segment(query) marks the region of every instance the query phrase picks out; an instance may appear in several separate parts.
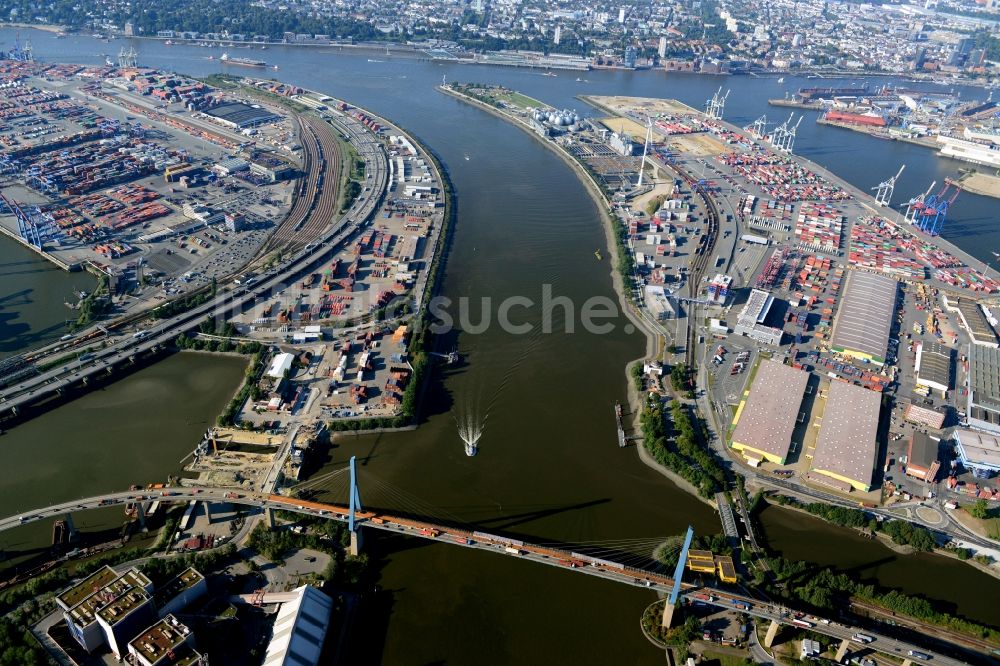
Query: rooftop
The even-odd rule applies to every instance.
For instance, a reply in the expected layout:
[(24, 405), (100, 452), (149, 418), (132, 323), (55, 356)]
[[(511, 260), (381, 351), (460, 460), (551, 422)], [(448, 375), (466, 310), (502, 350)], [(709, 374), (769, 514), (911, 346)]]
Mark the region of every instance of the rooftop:
[(738, 321), (745, 322), (747, 326), (756, 323), (763, 323), (766, 318), (774, 299), (772, 295), (765, 291), (757, 289), (753, 289), (744, 307), (738, 317)]
[(294, 590), (298, 597), (293, 601), (283, 603), (277, 615), (263, 664), (265, 666), (318, 664), (321, 650), (332, 611), (333, 602), (327, 595), (308, 585), (304, 585)]
[(798, 413), (809, 378), (805, 371), (793, 368), (775, 360), (765, 359), (760, 364), (749, 397), (738, 413), (737, 424), (732, 437), (733, 442), (760, 452), (772, 454), (783, 461), (787, 456)]
[(881, 394), (841, 381), (833, 381), (828, 389), (827, 400), (818, 437), (812, 466), (815, 470), (823, 472), (870, 487), (872, 483), (876, 457), (878, 452), (877, 432), (881, 406)]
[[(132, 588), (144, 589), (152, 584), (147, 577), (135, 568), (131, 568), (120, 575), (116, 574), (114, 578), (103, 585), (97, 585), (96, 581), (89, 589), (90, 593), (75, 605), (70, 608), (70, 615), (79, 623), (86, 625), (94, 621), (99, 609), (120, 597)], [(88, 583), (89, 578), (82, 583)]]
[(969, 374), (971, 386), (971, 403), (994, 410), (1000, 410), (1000, 349), (978, 345), (970, 345), (969, 354)]
[(997, 335), (989, 323), (981, 309), (976, 301), (964, 298), (958, 299), (957, 307), (964, 323), (975, 341), (984, 344), (996, 345), (997, 341)]
[(99, 609), (98, 616), (111, 626), (122, 620), (132, 611), (148, 602), (150, 598), (142, 588), (130, 588), (130, 589)]
[(951, 386), (952, 350), (939, 342), (924, 342), (918, 348), (916, 366), (917, 383), (927, 383), (936, 388), (945, 387), (940, 390), (948, 390)]
[(119, 575), (109, 566), (105, 566), (93, 573), (72, 587), (68, 588), (56, 597), (57, 601), (61, 602), (67, 608), (72, 608), (78, 604), (97, 590), (102, 588), (116, 579)]
[(920, 432), (916, 432), (911, 436), (911, 440), (907, 454), (907, 466), (915, 465), (924, 468), (930, 468), (931, 465), (938, 460), (939, 444), (938, 440), (933, 439), (926, 434)]
[(276, 115), (262, 107), (257, 107), (238, 102), (222, 103), (205, 111), (208, 115), (225, 120), (238, 126), (243, 126), (262, 123), (278, 119)]
[(1000, 470), (1000, 438), (983, 432), (961, 429), (953, 433), (958, 444), (959, 454), (964, 464), (970, 464)]
[(847, 284), (839, 311), (835, 321), (831, 344), (834, 349), (863, 354), (883, 363), (886, 358), (898, 283), (892, 278), (866, 272), (852, 271), (847, 278)]
[(157, 607), (161, 607), (163, 603), (169, 601), (186, 590), (192, 587), (204, 579), (203, 575), (193, 568), (188, 568), (166, 583), (156, 591), (155, 598), (156, 596)]
[(196, 663), (200, 656), (193, 650), (182, 650), (178, 648), (190, 637), (190, 629), (180, 622), (171, 614), (148, 628), (129, 643), (130, 649), (140, 654), (151, 663), (155, 663), (169, 652), (175, 652), (174, 657), (170, 664), (175, 665), (179, 664), (186, 666)]

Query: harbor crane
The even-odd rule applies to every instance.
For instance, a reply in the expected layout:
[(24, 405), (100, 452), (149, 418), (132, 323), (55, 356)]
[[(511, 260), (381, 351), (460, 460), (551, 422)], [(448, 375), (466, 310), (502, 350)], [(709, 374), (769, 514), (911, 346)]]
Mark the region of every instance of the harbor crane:
[(896, 182), (904, 170), (906, 165), (904, 163), (897, 173), (891, 178), (882, 182), (877, 186), (871, 189), (877, 190), (875, 198), (876, 203), (888, 207), (890, 204)]
[(798, 128), (801, 124), (802, 120), (804, 116), (800, 115), (797, 123), (793, 126), (791, 123), (795, 114), (793, 112), (786, 121), (776, 128), (772, 134), (770, 140), (773, 147), (780, 152), (791, 153), (793, 149)]
[(33, 53), (30, 40), (25, 40), (23, 46), (20, 40), (20, 34), (18, 31), (15, 36), (15, 41), (13, 50), (9, 53), (9, 59), (19, 62), (33, 62)]
[(759, 140), (764, 140), (767, 135), (767, 119), (765, 114), (758, 118), (750, 125), (744, 128), (753, 138)]
[(921, 230), (933, 236), (939, 235), (945, 223), (948, 211), (961, 191), (950, 179), (946, 179), (944, 187), (937, 194), (933, 194), (926, 198), (920, 212), (918, 226)]
[(122, 47), (118, 56), (118, 67), (124, 69), (137, 67), (137, 58), (138, 54), (132, 46), (126, 51), (124, 47)]
[(904, 214), (904, 219), (912, 224), (916, 224), (917, 218), (919, 214), (922, 210), (925, 204), (925, 200), (929, 197), (931, 192), (936, 184), (934, 180), (924, 193), (911, 198), (906, 205), (906, 210)]
[(723, 119), (725, 104), (731, 90), (727, 90), (724, 96), (722, 94), (722, 86), (715, 92), (710, 100), (706, 100), (706, 115), (712, 119), (719, 120)]

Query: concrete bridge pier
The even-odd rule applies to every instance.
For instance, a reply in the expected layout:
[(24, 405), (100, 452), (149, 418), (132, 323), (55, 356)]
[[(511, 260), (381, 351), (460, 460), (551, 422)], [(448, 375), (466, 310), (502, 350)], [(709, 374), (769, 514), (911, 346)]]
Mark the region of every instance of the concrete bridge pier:
[(71, 543), (77, 541), (78, 537), (79, 536), (74, 524), (71, 513), (67, 512), (64, 516), (63, 519), (65, 523), (67, 532), (67, 542)]
[(265, 509), (265, 514), (267, 526), (272, 529), (276, 528), (276, 519), (275, 510), (269, 507)]
[(662, 619), (662, 628), (671, 628), (674, 614), (676, 607), (675, 605), (670, 603), (669, 599), (666, 600)]
[(357, 527), (355, 530), (351, 531), (351, 536), (349, 550), (349, 554), (354, 557), (360, 556), (363, 544), (363, 541), (360, 527)]
[(779, 629), (781, 625), (776, 621), (772, 620), (765, 637), (764, 647), (771, 648), (776, 637)]
[(142, 502), (136, 502), (136, 517), (142, 530), (145, 534), (148, 530), (146, 523), (146, 503)]
[(202, 502), (204, 509), (207, 521), (210, 525), (212, 523), (211, 508), (212, 504), (208, 501)]
[(838, 663), (843, 663), (844, 660), (848, 652), (850, 645), (850, 639), (844, 639), (839, 647), (834, 660)]

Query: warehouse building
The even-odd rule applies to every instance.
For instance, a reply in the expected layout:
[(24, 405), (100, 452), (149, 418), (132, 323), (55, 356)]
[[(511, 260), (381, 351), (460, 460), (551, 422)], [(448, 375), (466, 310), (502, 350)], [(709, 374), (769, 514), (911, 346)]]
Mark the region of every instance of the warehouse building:
[(803, 397), (809, 378), (808, 372), (787, 366), (776, 360), (765, 359), (760, 362), (749, 396), (742, 401), (736, 411), (731, 444), (732, 448), (742, 452), (744, 456), (752, 456), (778, 464), (785, 464)]
[(988, 433), (979, 432), (972, 430), (960, 429), (953, 432), (956, 444), (956, 452), (963, 466), (968, 469), (978, 478), (989, 478), (1000, 472), (1000, 438)]
[(967, 403), (967, 418), (969, 427), (1000, 435), (1000, 349), (977, 345), (969, 345), (969, 389)]
[(281, 118), (260, 106), (247, 104), (240, 102), (225, 102), (204, 111), (205, 115), (210, 116), (222, 125), (238, 130), (255, 127), (277, 121)]
[(867, 389), (840, 381), (833, 381), (828, 389), (825, 410), (823, 414), (812, 465), (814, 471), (837, 482), (828, 485), (848, 491), (852, 488), (866, 492), (872, 488), (878, 447), (877, 436), (881, 405), (881, 394)]
[(840, 308), (834, 323), (831, 347), (836, 352), (881, 365), (885, 363), (898, 288), (897, 282), (892, 278), (872, 273), (852, 271), (847, 278), (847, 284)]
[(915, 378), (916, 384), (943, 394), (952, 388), (953, 351), (939, 342), (925, 342), (917, 345), (916, 349), (915, 372)]
[(331, 598), (314, 587), (304, 585), (293, 591), (294, 599), (281, 604), (272, 631), (272, 637), (266, 651), (262, 666), (305, 666), (318, 664), (327, 629), (331, 618), (333, 602)]
[(906, 475), (929, 482), (934, 482), (940, 469), (939, 452), (939, 440), (934, 439), (923, 433), (915, 432), (910, 439), (907, 451)]
[(909, 422), (927, 426), (936, 429), (942, 429), (946, 415), (942, 412), (917, 405), (911, 403), (907, 405), (904, 411), (904, 419)]
[(775, 301), (774, 296), (763, 290), (753, 289), (746, 303), (738, 316), (734, 332), (760, 343), (780, 346), (783, 335), (782, 328), (768, 325), (767, 320)]
[(957, 313), (962, 327), (969, 333), (974, 345), (995, 348), (999, 347), (996, 333), (977, 302), (966, 298), (950, 299), (945, 295), (943, 300), (945, 307), (949, 310)]

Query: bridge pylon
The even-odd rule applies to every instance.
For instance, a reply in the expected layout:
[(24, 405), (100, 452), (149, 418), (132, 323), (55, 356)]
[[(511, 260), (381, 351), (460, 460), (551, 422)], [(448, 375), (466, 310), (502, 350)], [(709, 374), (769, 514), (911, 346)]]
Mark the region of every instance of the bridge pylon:
[(771, 648), (777, 635), (780, 625), (777, 621), (772, 620), (765, 637), (764, 647)]
[(356, 456), (350, 457), (350, 468), (349, 513), (348, 522), (351, 535), (350, 548), (350, 553), (353, 557), (359, 555), (362, 545), (360, 526), (356, 517), (356, 512), (362, 509), (357, 479), (356, 464)]
[(673, 588), (665, 603), (662, 624), (662, 628), (670, 628), (672, 624), (674, 612), (679, 596), (681, 588), (681, 581), (687, 558), (688, 553), (693, 537), (693, 528), (689, 526), (686, 533), (684, 541), (673, 576)]

